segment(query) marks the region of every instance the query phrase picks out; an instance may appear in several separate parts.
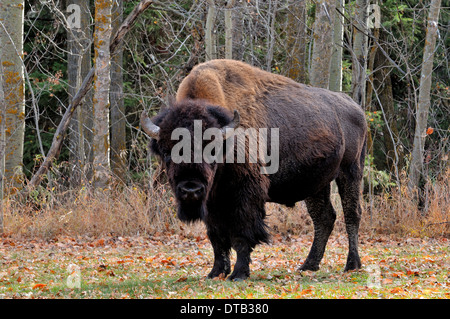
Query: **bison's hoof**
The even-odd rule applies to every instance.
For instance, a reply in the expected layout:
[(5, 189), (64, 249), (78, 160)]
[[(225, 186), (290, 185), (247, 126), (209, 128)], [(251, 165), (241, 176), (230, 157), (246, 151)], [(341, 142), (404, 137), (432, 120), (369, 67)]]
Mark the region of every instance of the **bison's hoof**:
[(242, 281), (246, 280), (249, 276), (249, 274), (243, 273), (235, 273), (233, 272), (227, 279), (227, 280), (232, 281)]
[(212, 279), (216, 278), (223, 279), (228, 275), (228, 273), (222, 272), (215, 272), (211, 271), (207, 276), (208, 279)]
[(358, 259), (354, 259), (350, 260), (350, 259), (347, 261), (346, 266), (344, 270), (344, 272), (355, 270), (359, 270), (361, 267), (361, 263), (359, 259), (358, 257)]
[(318, 271), (319, 269), (319, 265), (316, 265), (305, 262), (298, 270), (299, 272), (306, 271)]

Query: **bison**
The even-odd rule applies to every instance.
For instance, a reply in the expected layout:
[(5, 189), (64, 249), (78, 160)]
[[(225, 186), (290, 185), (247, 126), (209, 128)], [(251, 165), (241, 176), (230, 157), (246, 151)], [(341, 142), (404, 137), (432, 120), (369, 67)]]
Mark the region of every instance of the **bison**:
[[(251, 252), (257, 244), (268, 243), (269, 236), (265, 218), (265, 202), (273, 202), (292, 207), (296, 202), (304, 200), (314, 225), (314, 238), (309, 254), (299, 270), (318, 270), (336, 218), (336, 213), (330, 201), (330, 183), (336, 179), (342, 203), (349, 244), (349, 249), (345, 271), (359, 269), (361, 264), (358, 252), (358, 232), (361, 215), (360, 190), (365, 155), (367, 126), (363, 110), (347, 95), (298, 83), (281, 75), (272, 74), (239, 61), (229, 60), (213, 60), (196, 66), (180, 84), (175, 101), (150, 120), (144, 111), (141, 118), (141, 126), (151, 138), (151, 151), (160, 158), (177, 201), (177, 215), (183, 222), (203, 221), (207, 229), (207, 234), (214, 251), (214, 263), (208, 278), (230, 275), (230, 253), (232, 248), (236, 251), (237, 259), (229, 280), (245, 280), (250, 274)], [(199, 161), (174, 161), (171, 155), (174, 147), (179, 141), (172, 135), (175, 129), (182, 128), (194, 135), (194, 124), (201, 123), (202, 133), (211, 128), (219, 129), (224, 135), (223, 143), (229, 140), (225, 133), (232, 128), (277, 128), (279, 133), (278, 141), (268, 136), (265, 141), (268, 145), (276, 143), (279, 161), (276, 172), (269, 174), (261, 174), (261, 167), (268, 164), (260, 160), (255, 162)], [(202, 141), (199, 147), (205, 147), (206, 141)], [(193, 154), (187, 154), (187, 160)]]

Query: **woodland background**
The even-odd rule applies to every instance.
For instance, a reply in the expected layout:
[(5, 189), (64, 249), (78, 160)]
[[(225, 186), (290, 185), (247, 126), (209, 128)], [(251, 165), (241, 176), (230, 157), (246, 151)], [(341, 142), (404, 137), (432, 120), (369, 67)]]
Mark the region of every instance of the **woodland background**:
[[(148, 139), (139, 127), (139, 117), (143, 109), (155, 114), (175, 93), (179, 83), (196, 64), (215, 58), (231, 58), (244, 61), (271, 72), (288, 76), (300, 82), (347, 93), (365, 109), (370, 131), (364, 183), (363, 231), (414, 236), (450, 236), (450, 172), (448, 164), (450, 126), (449, 85), (449, 6), (445, 1), (345, 0), (238, 0), (220, 1), (216, 0), (148, 1), (149, 5), (111, 56), (110, 39), (125, 18), (138, 5), (138, 1), (108, 0), (85, 1), (77, 0), (1, 0), (0, 5), (0, 165), (1, 196), (0, 229), (4, 235), (49, 238), (60, 235), (102, 236), (109, 234), (128, 236), (182, 228), (175, 216), (175, 202), (158, 164), (148, 151)], [(310, 232), (312, 227), (302, 203), (298, 203), (293, 209), (267, 203), (269, 223), (276, 232), (285, 235)], [(57, 129), (92, 67), (94, 83), (74, 112), (67, 131)], [(339, 213), (339, 196), (334, 192), (333, 199)], [(63, 141), (61, 147), (50, 148), (55, 140)], [(51, 164), (48, 170), (38, 170), (46, 161)], [(345, 226), (338, 223), (337, 228), (343, 230)]]

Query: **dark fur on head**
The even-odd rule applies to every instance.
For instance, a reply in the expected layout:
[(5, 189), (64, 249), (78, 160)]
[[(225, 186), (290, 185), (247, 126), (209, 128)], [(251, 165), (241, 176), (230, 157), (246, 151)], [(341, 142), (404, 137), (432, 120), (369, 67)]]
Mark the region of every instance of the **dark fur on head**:
[[(204, 220), (207, 214), (207, 208), (206, 203), (211, 189), (218, 164), (214, 163), (209, 164), (203, 161), (202, 163), (181, 163), (177, 164), (173, 163), (170, 155), (173, 147), (179, 141), (171, 139), (172, 131), (177, 128), (186, 128), (192, 133), (194, 129), (194, 120), (202, 120), (202, 133), (205, 129), (213, 127), (221, 128), (230, 123), (233, 117), (228, 110), (216, 106), (210, 105), (205, 101), (199, 100), (190, 100), (188, 99), (181, 102), (173, 102), (151, 121), (160, 127), (160, 140), (152, 140), (151, 145), (152, 152), (161, 158), (171, 186), (177, 200), (178, 208), (178, 216), (182, 221), (189, 222), (200, 220)], [(183, 199), (182, 186), (193, 188), (197, 187), (202, 190), (201, 194), (194, 200), (189, 200)]]

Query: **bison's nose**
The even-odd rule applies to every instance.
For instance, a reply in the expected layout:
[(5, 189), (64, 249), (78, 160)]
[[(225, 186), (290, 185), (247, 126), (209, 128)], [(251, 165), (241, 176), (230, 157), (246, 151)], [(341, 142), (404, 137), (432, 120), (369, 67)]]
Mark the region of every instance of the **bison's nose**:
[(178, 187), (178, 191), (180, 196), (182, 200), (193, 201), (197, 201), (197, 200), (201, 199), (204, 192), (204, 186), (202, 185), (179, 185)]

